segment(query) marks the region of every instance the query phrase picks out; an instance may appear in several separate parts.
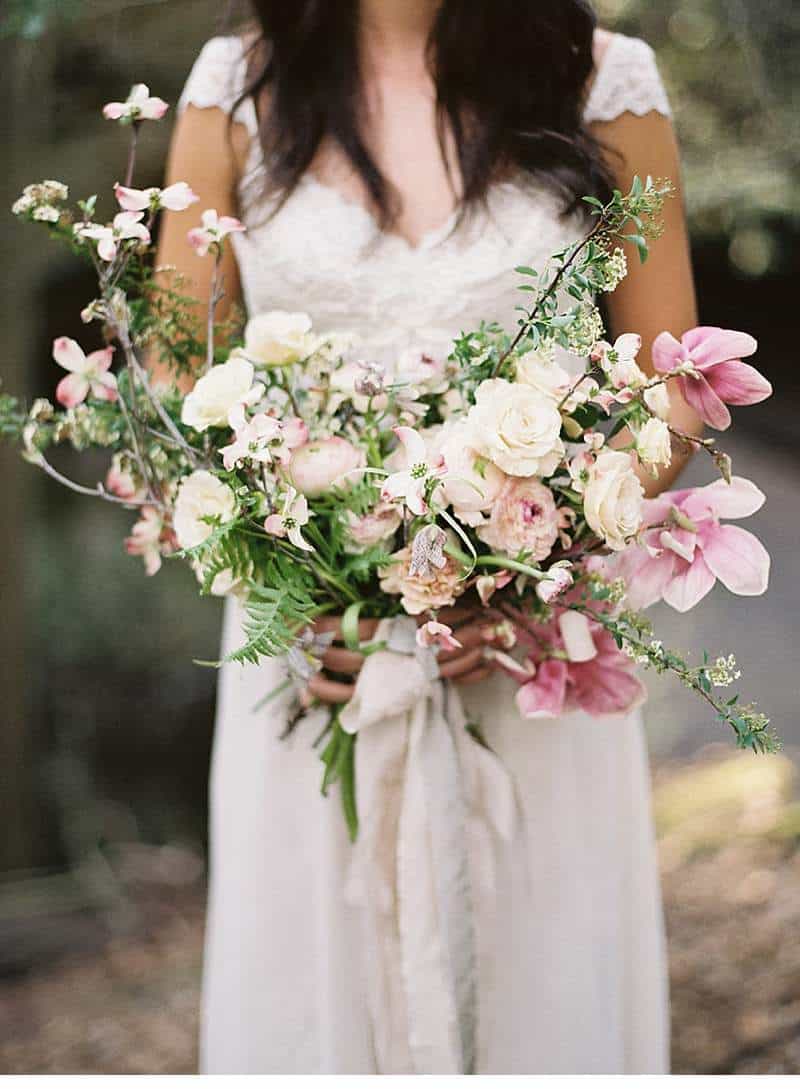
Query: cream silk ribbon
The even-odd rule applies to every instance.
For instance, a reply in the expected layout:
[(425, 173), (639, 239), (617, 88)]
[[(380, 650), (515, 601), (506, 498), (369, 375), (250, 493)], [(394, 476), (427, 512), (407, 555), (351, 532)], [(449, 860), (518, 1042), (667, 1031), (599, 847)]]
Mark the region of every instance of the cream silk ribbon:
[(359, 676), (353, 698), (341, 713), (342, 728), (359, 735), (356, 750), (356, 787), (360, 829), (347, 886), (348, 901), (359, 907), (363, 925), (363, 952), (377, 1066), (380, 1073), (466, 1074), (474, 1071), (476, 1040), (476, 943), (472, 880), (491, 883), (492, 860), (473, 856), (492, 851), (491, 835), (470, 836), (476, 819), (503, 840), (512, 840), (517, 809), (510, 777), (495, 756), (467, 733), (458, 695), (438, 679), (434, 654), (416, 647), (416, 623), (409, 617), (381, 621), (374, 639), (387, 645), (368, 657)]

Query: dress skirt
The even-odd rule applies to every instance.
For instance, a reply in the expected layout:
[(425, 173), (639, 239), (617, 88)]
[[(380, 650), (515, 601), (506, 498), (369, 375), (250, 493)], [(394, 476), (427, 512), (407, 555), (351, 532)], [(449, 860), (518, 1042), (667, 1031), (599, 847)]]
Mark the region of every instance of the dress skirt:
[[(554, 720), (525, 721), (515, 709), (513, 682), (499, 675), (461, 693), (467, 719), (476, 723), (511, 779), (518, 813), (513, 845), (500, 840), (477, 812), (467, 824), (474, 920), (477, 1010), (474, 1072), (516, 1074), (665, 1073), (668, 1069), (668, 1005), (665, 949), (646, 753), (640, 714), (594, 719), (580, 712)], [(256, 712), (254, 707), (286, 678), (283, 662), (272, 659), (255, 666), (225, 665), (221, 670), (210, 791), (210, 877), (200, 1054), (203, 1073), (322, 1074), (398, 1073), (381, 1069), (369, 996), (374, 950), (364, 942), (358, 910), (346, 892), (353, 853), (335, 787), (328, 798), (320, 796), (321, 762), (312, 746), (326, 719), (315, 710), (282, 741), (290, 697), (285, 691)], [(232, 597), (226, 603), (223, 655), (241, 644), (240, 604)]]

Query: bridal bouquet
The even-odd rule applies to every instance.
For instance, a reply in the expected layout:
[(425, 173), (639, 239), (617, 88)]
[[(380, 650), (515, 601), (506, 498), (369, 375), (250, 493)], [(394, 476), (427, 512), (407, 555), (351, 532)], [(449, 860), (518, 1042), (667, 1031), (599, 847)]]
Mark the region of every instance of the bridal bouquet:
[[(81, 314), (102, 333), (91, 350), (62, 335), (53, 344), (53, 359), (63, 373), (52, 401), (40, 398), (24, 413), (12, 397), (0, 398), (1, 430), (21, 441), (25, 458), (71, 489), (139, 511), (125, 547), (154, 575), (167, 555), (186, 559), (197, 572), (201, 593), (238, 593), (246, 616), (242, 646), (230, 657), (241, 663), (284, 654), (300, 701), (331, 637), (314, 634), (314, 620), (326, 613), (341, 614), (344, 643), (369, 655), (380, 645), (359, 645), (358, 619), (409, 615), (418, 619), (416, 639), (421, 657), (460, 645), (439, 613), (469, 593), (484, 609), (489, 657), (516, 682), (520, 715), (536, 720), (579, 708), (596, 715), (626, 712), (645, 698), (636, 665), (674, 674), (707, 701), (743, 747), (765, 752), (776, 748), (767, 717), (726, 690), (740, 675), (732, 656), (706, 654), (694, 665), (661, 644), (641, 610), (661, 599), (683, 613), (699, 603), (718, 579), (735, 594), (753, 595), (765, 590), (770, 558), (755, 536), (730, 522), (758, 511), (765, 498), (754, 484), (733, 474), (729, 457), (712, 440), (682, 433), (669, 424), (670, 388), (676, 387), (712, 429), (723, 430), (730, 424), (729, 404), (747, 405), (769, 397), (771, 386), (744, 358), (757, 348), (748, 334), (705, 327), (687, 331), (680, 341), (664, 332), (652, 346), (656, 377), (648, 377), (636, 362), (642, 341), (634, 332), (607, 343), (595, 298), (616, 288), (627, 272), (622, 240), (631, 241), (644, 261), (669, 184), (638, 180), (605, 204), (587, 197), (591, 226), (584, 237), (553, 256), (544, 269), (517, 268), (529, 300), (513, 336), (494, 323), (463, 333), (451, 345), (422, 344), (379, 363), (344, 330), (315, 330), (305, 313), (272, 312), (219, 323), (220, 259), (230, 235), (246, 228), (209, 208), (187, 240), (199, 259), (213, 262), (211, 297), (203, 330), (180, 278), (151, 266), (151, 233), (159, 210), (181, 211), (197, 200), (187, 184), (141, 190), (133, 186), (136, 139), (142, 124), (162, 116), (167, 106), (141, 85), (103, 112), (133, 133), (126, 182), (113, 190), (118, 209), (110, 221), (98, 218), (95, 196), (68, 210), (68, 187), (52, 180), (29, 186), (14, 206), (15, 215), (47, 224), (52, 234), (94, 265), (100, 289)], [(711, 484), (645, 499), (637, 468), (655, 474), (670, 462), (675, 443), (708, 452), (719, 474)], [(324, 747), (324, 789), (339, 778), (350, 828), (354, 832), (353, 745), (333, 706)], [(111, 457), (106, 482), (90, 486), (67, 479), (50, 461), (52, 447), (106, 447)], [(197, 380), (185, 396), (174, 379), (191, 371)], [(158, 383), (152, 375), (155, 363), (175, 377)], [(570, 355), (582, 360), (576, 375), (564, 368)]]

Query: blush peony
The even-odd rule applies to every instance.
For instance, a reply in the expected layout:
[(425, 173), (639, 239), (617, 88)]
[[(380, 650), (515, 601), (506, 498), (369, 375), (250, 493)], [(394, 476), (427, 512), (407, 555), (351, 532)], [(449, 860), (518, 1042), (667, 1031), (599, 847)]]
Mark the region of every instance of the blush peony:
[(522, 479), (517, 478), (508, 481), (501, 491), (492, 508), (489, 522), (477, 529), (478, 537), (495, 550), (512, 555), (524, 552), (532, 562), (540, 562), (548, 557), (558, 537), (558, 516), (552, 492), (536, 478)]

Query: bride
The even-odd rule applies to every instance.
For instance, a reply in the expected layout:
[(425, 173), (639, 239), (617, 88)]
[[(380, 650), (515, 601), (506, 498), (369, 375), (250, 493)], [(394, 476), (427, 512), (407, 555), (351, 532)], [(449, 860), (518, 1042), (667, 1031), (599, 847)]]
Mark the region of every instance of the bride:
[[(454, 1019), (421, 981), (438, 934), (406, 933), (422, 926), (412, 907), (398, 924), (397, 896), (421, 896), (425, 874), (398, 891), (392, 838), (378, 845), (387, 878), (369, 912), (353, 886), (352, 851), (338, 805), (319, 797), (319, 759), (312, 746), (323, 711), (313, 709), (286, 738), (290, 696), (262, 700), (286, 675), (279, 660), (222, 669), (211, 783), (211, 863), (201, 1049), (202, 1070), (225, 1073), (660, 1073), (668, 1067), (668, 1011), (664, 943), (642, 726), (638, 713), (598, 721), (578, 712), (557, 720), (523, 721), (514, 707), (512, 682), (487, 667), (475, 616), (460, 617), (463, 649), (441, 658), (441, 672), (497, 757), (494, 778), (466, 782), (471, 899), (477, 947), (469, 972), (476, 1004), (470, 1061), (427, 1052), (422, 1044), (435, 1018)], [(253, 22), (241, 35), (213, 38), (203, 49), (186, 83), (170, 154), (169, 178), (189, 181), (203, 207), (242, 217), (248, 228), (225, 258), (226, 307), (240, 299), (250, 313), (276, 309), (308, 312), (316, 327), (356, 329), (361, 357), (436, 350), (486, 317), (514, 329), (518, 264), (538, 265), (585, 228), (580, 195), (628, 187), (633, 174), (678, 179), (679, 165), (667, 100), (649, 47), (641, 41), (597, 30), (586, 0), (473, 0), (296, 0), (252, 0)], [(681, 198), (668, 202), (665, 235), (644, 267), (631, 257), (629, 277), (607, 302), (610, 333), (641, 330), (646, 350), (662, 328), (677, 334), (697, 323)], [(310, 689), (318, 703), (348, 698), (362, 659), (334, 643)], [(158, 261), (191, 277), (201, 300), (211, 288), (186, 244), (187, 213), (165, 222)], [(233, 597), (226, 604), (223, 652), (239, 645), (240, 608)], [(692, 412), (673, 394), (674, 424), (689, 432), (698, 426)], [(651, 493), (668, 486), (680, 467), (677, 450), (671, 469), (647, 485)], [(379, 802), (389, 810), (402, 783), (382, 782)], [(404, 955), (413, 938), (417, 961)]]

